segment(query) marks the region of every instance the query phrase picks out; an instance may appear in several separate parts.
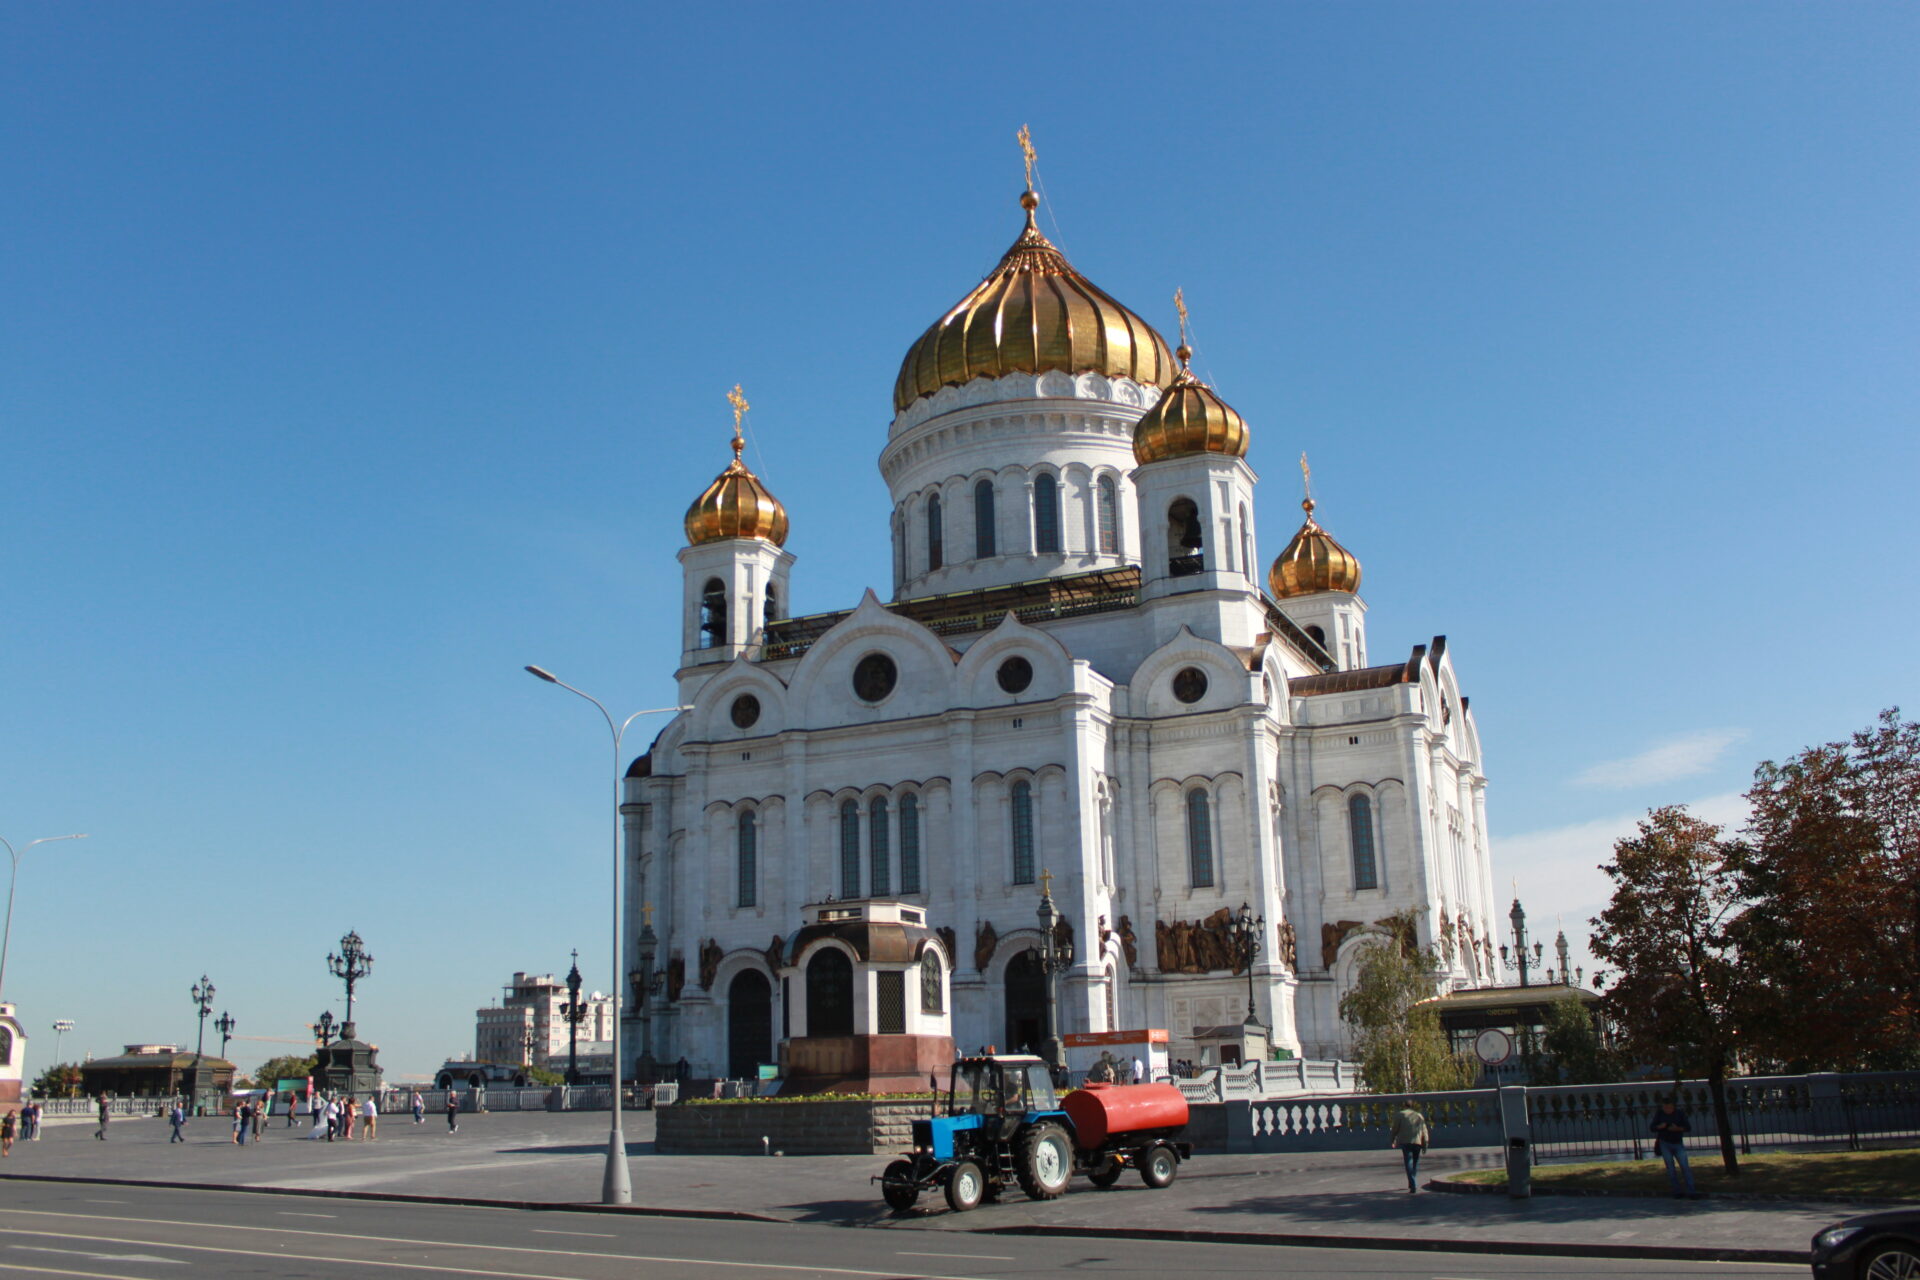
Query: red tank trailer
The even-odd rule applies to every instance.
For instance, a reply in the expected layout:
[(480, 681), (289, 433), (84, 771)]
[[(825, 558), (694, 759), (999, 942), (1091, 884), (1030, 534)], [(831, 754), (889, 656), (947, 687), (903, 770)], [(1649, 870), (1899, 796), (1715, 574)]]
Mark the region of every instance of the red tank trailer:
[(1125, 1085), (1093, 1083), (1067, 1094), (1062, 1105), (1073, 1125), (1077, 1146), (1084, 1151), (1096, 1151), (1113, 1139), (1125, 1136), (1136, 1142), (1157, 1133), (1183, 1129), (1190, 1119), (1187, 1100), (1174, 1085), (1163, 1083)]

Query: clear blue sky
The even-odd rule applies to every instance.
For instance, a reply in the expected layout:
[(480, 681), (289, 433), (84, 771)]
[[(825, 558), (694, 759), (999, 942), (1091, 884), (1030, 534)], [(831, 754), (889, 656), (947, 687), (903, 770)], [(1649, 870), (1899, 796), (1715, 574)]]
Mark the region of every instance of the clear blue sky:
[[(1914, 694), (1920, 168), (1920, 10), (1909, 4), (824, 5), (11, 5), (0, 11), (0, 457), (8, 482), (0, 510), (0, 835), (92, 834), (26, 863), (7, 982), (46, 1063), (53, 1017), (79, 1022), (66, 1048), (104, 1054), (133, 1039), (192, 1040), (188, 986), (205, 970), (247, 1035), (294, 1037), (338, 997), (321, 960), (350, 926), (379, 958), (360, 1011), (392, 1070), (417, 1073), (472, 1045), (472, 1014), (515, 969), (564, 971), (572, 946), (607, 985), (608, 745), (592, 708), (521, 673), (534, 661), (626, 710), (672, 702), (681, 511), (726, 460), (726, 389), (742, 381), (754, 405), (750, 459), (792, 511), (796, 612), (844, 607), (888, 581), (887, 499), (875, 465), (904, 348), (992, 264), (1019, 227), (1017, 126), (1034, 127), (1050, 231), (1093, 280), (1166, 328), (1176, 284), (1194, 309), (1198, 364), (1252, 424), (1266, 555), (1297, 525), (1296, 455), (1311, 452), (1324, 522), (1363, 559), (1375, 662), (1446, 632), (1485, 736), (1500, 889), (1515, 875), (1537, 919), (1590, 913), (1608, 834), (1651, 803), (1699, 800), (1724, 813), (1757, 760), (1844, 733)], [(241, 1041), (243, 1067), (280, 1046)]]

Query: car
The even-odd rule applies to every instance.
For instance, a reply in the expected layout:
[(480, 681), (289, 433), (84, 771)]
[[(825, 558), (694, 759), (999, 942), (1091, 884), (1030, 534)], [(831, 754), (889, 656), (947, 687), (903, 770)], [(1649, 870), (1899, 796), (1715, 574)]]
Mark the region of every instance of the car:
[(1920, 1280), (1920, 1209), (1903, 1209), (1848, 1218), (1824, 1229), (1813, 1238), (1811, 1257), (1813, 1275), (1819, 1280)]

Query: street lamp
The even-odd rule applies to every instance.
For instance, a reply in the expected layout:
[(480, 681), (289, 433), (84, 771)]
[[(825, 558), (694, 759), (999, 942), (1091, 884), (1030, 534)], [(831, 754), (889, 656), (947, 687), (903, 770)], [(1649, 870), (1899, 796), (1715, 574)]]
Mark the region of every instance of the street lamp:
[(353, 1002), (356, 982), (369, 975), (374, 963), (374, 957), (365, 952), (363, 941), (355, 931), (350, 931), (341, 938), (341, 953), (337, 955), (330, 952), (327, 957), (328, 967), (334, 976), (344, 981), (346, 990), (346, 1014), (341, 1026), (341, 1038), (346, 1039), (354, 1037)]
[(1541, 943), (1535, 942), (1529, 955), (1525, 912), (1516, 896), (1509, 917), (1514, 933), (1515, 945), (1511, 956), (1507, 944), (1500, 945), (1499, 952), (1503, 965), (1510, 971), (1518, 971), (1521, 987), (1529, 986), (1529, 969), (1542, 963), (1544, 950)]
[[(614, 986), (618, 990), (622, 962), (620, 812), (622, 779), (621, 746), (625, 731), (641, 716), (688, 709), (682, 706), (638, 710), (616, 727), (612, 715), (600, 701), (535, 665), (526, 665), (525, 670), (541, 680), (559, 686), (593, 704), (602, 714), (611, 733), (613, 761), (612, 886), (612, 957)], [(612, 1018), (611, 1047), (612, 1051), (611, 1116), (606, 1168), (603, 1176), (602, 1199), (605, 1204), (630, 1204), (631, 1187), (622, 1122), (622, 1072), (619, 1016)]]
[(534, 1049), (537, 1043), (537, 1037), (533, 1028), (529, 1026), (523, 1031), (523, 1051), (524, 1063), (530, 1070), (534, 1065)]
[[(650, 1061), (652, 1053), (651, 1024), (651, 999), (664, 988), (666, 973), (655, 968), (658, 940), (651, 923), (653, 908), (651, 903), (645, 903), (641, 910), (643, 926), (637, 942), (637, 952), (641, 967), (629, 972), (627, 976), (641, 1025), (642, 1042), (641, 1059)], [(652, 1084), (652, 1079), (641, 1083)]]
[(202, 979), (191, 988), (190, 996), (197, 1007), (199, 1032), (196, 1044), (192, 1091), (196, 1110), (203, 1090), (203, 1053), (205, 1024), (214, 1000), (215, 987), (204, 973)]
[(1570, 986), (1576, 985), (1584, 980), (1584, 967), (1570, 967), (1570, 947), (1565, 933), (1562, 929), (1558, 934), (1555, 946), (1559, 966), (1557, 979), (1555, 970), (1549, 969), (1546, 974), (1548, 983)]
[(562, 1015), (568, 1021), (569, 1045), (569, 1063), (566, 1082), (569, 1086), (578, 1084), (577, 1055), (577, 1034), (579, 1026), (587, 1015), (589, 1009), (581, 1002), (580, 995), (583, 980), (577, 964), (578, 952), (575, 948), (572, 954), (573, 963), (566, 980), (570, 999), (561, 1006)]
[(1229, 941), (1236, 960), (1246, 970), (1248, 983), (1248, 1010), (1244, 1024), (1259, 1026), (1256, 1009), (1253, 965), (1262, 945), (1264, 926), (1264, 916), (1255, 916), (1248, 903), (1244, 902), (1238, 913), (1229, 923)]
[(0, 934), (0, 994), (4, 994), (4, 982), (7, 952), (10, 941), (11, 918), (20, 859), (30, 849), (37, 845), (56, 841), (87, 838), (85, 832), (67, 835), (35, 839), (16, 849), (5, 837), (0, 837), (0, 845), (4, 845), (10, 855), (12, 863), (4, 932)]
[(311, 1027), (317, 1039), (319, 1048), (323, 1050), (328, 1046), (332, 1038), (332, 1030), (335, 1023), (334, 1015), (329, 1011), (323, 1011), (319, 1018)]
[(1037, 912), (1042, 931), (1040, 963), (1047, 982), (1048, 1032), (1045, 1044), (1045, 1054), (1053, 1070), (1057, 1072), (1064, 1069), (1064, 1048), (1059, 1031), (1057, 1008), (1057, 975), (1069, 968), (1074, 961), (1074, 947), (1071, 941), (1058, 938), (1057, 932), (1061, 916), (1051, 897), (1050, 888), (1052, 873), (1043, 869), (1041, 877), (1043, 892)]
[(226, 1059), (227, 1045), (237, 1025), (237, 1020), (228, 1012), (223, 1011), (222, 1016), (214, 1022), (217, 1029), (221, 1035), (221, 1059)]
[(56, 1019), (52, 1025), (52, 1029), (56, 1032), (56, 1050), (53, 1061), (56, 1065), (60, 1064), (60, 1048), (61, 1038), (66, 1033), (75, 1029), (75, 1022), (70, 1019)]

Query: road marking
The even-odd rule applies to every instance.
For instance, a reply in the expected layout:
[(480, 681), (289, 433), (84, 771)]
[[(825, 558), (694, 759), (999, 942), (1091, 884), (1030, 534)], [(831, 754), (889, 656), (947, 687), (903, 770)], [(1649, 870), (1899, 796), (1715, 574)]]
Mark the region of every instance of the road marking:
[(951, 1253), (908, 1251), (896, 1251), (898, 1256), (911, 1256), (934, 1257), (977, 1260), (989, 1260), (1012, 1261), (1020, 1259), (1012, 1256), (990, 1255), (979, 1255), (959, 1253)]
[(87, 1199), (87, 1203), (112, 1204), (126, 1204), (127, 1202), (122, 1200), (108, 1199)]
[(149, 1280), (149, 1278), (115, 1273), (104, 1273), (64, 1269), (45, 1266), (18, 1265), (0, 1261), (0, 1271), (13, 1271), (30, 1272), (36, 1274), (78, 1277), (87, 1280)]
[(532, 1229), (532, 1233), (568, 1236), (574, 1236), (611, 1239), (618, 1238), (614, 1233), (597, 1233), (542, 1229)]
[(173, 1265), (185, 1265), (182, 1260), (147, 1254), (111, 1254), (40, 1246), (12, 1245), (13, 1250), (69, 1255), (99, 1261), (162, 1263)]
[(338, 1215), (319, 1213), (314, 1213), (291, 1211), (278, 1211), (281, 1216), (293, 1216), (309, 1218), (334, 1219)]
[[(253, 1231), (380, 1243), (510, 1253), (753, 1270), (878, 1277), (888, 1280), (974, 1280), (978, 1278), (929, 1274), (903, 1278), (896, 1272), (796, 1264), (778, 1264), (670, 1256), (635, 1255), (407, 1238), (159, 1219), (111, 1218), (147, 1226), (165, 1225), (204, 1229), (210, 1226), (226, 1231)], [(123, 1245), (151, 1245), (196, 1252), (367, 1267), (497, 1277), (503, 1280), (577, 1280), (573, 1277), (501, 1271), (322, 1255), (295, 1255), (277, 1251), (255, 1251), (214, 1246), (88, 1235), (7, 1227), (12, 1234)], [(101, 1221), (102, 1216), (0, 1208), (0, 1213)]]

